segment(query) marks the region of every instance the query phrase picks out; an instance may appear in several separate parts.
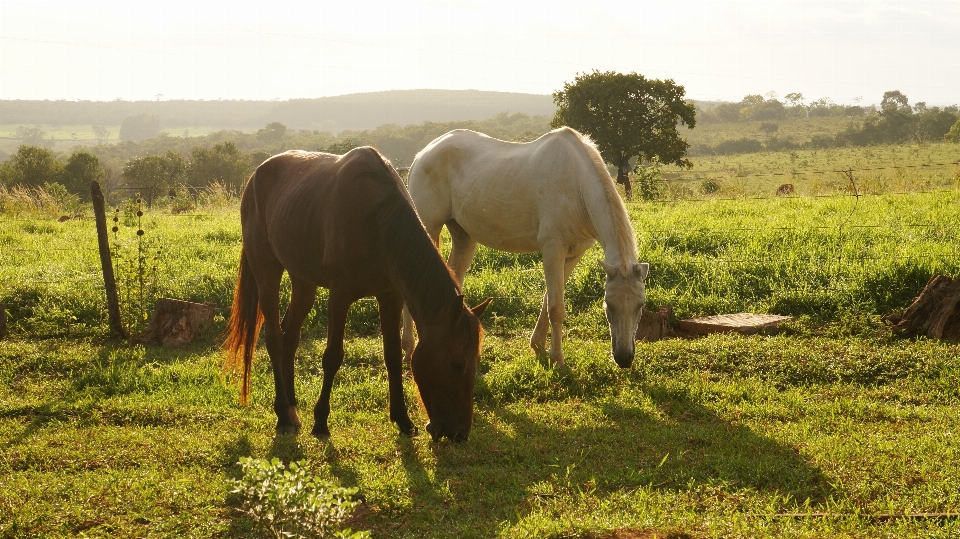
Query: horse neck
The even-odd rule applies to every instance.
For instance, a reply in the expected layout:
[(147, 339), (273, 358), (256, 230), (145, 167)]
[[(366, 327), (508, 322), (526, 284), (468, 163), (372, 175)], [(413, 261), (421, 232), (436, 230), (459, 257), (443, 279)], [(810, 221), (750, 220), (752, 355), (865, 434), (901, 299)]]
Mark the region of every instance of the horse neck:
[(605, 263), (615, 266), (636, 264), (638, 255), (635, 236), (624, 204), (608, 177), (593, 178), (588, 175), (583, 183), (588, 184), (583, 193), (586, 211), (597, 240), (603, 248)]
[(459, 288), (445, 263), (424, 229), (415, 213), (411, 208), (408, 215), (402, 215), (402, 219), (385, 228), (385, 243), (391, 251), (386, 263), (394, 281), (400, 290), (411, 316), (419, 328), (440, 322), (440, 317), (452, 306), (462, 305)]

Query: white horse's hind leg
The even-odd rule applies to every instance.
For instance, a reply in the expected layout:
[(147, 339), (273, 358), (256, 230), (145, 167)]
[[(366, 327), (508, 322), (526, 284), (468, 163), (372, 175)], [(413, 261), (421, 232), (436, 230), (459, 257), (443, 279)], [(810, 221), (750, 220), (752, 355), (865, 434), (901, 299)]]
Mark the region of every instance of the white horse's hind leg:
[(401, 347), (404, 353), (404, 363), (411, 365), (413, 351), (415, 346), (414, 325), (406, 305), (404, 303), (402, 313), (402, 324)]
[(548, 301), (548, 294), (545, 292), (543, 297), (541, 309), (537, 322), (530, 339), (530, 345), (534, 350), (541, 349), (545, 346), (547, 336), (549, 328)]
[(477, 249), (477, 241), (467, 234), (459, 224), (454, 220), (450, 220), (446, 224), (451, 236), (452, 243), (451, 250), (448, 260), (449, 265), (453, 271), (457, 282), (462, 288), (465, 276), (471, 264)]

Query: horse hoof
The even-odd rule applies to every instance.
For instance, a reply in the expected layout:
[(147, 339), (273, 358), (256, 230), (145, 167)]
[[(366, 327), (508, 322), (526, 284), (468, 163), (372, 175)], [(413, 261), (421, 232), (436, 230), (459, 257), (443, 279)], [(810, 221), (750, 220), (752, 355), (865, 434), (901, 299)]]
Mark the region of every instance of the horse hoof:
[(311, 435), (318, 439), (322, 441), (326, 441), (330, 439), (330, 433), (328, 429), (324, 428), (319, 428), (315, 426), (311, 431)]
[(419, 433), (418, 428), (411, 424), (405, 427), (398, 425), (399, 429), (401, 435), (408, 437), (415, 437)]
[(279, 436), (297, 435), (299, 431), (299, 426), (293, 425), (286, 425), (282, 426), (276, 426), (276, 435)]

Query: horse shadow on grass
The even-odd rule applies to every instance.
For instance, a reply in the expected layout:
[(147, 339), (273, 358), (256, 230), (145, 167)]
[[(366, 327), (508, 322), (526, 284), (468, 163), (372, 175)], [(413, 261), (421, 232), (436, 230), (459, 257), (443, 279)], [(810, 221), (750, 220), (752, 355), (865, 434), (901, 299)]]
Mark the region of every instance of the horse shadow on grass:
[[(503, 523), (515, 523), (538, 499), (589, 492), (593, 498), (602, 499), (639, 488), (668, 493), (696, 492), (702, 486), (728, 493), (746, 491), (815, 506), (834, 494), (824, 473), (793, 448), (724, 418), (682, 390), (649, 383), (640, 388), (656, 406), (655, 412), (608, 401), (597, 404), (581, 403), (590, 419), (581, 427), (566, 427), (577, 420), (551, 416), (541, 407), (496, 407), (478, 416), (470, 439), (466, 444), (438, 443), (430, 445), (438, 462), (431, 482), (415, 450), (401, 452), (414, 497), (413, 512), (428, 505), (440, 520), (456, 521), (484, 514), (483, 521), (470, 520), (470, 530), (478, 536), (495, 536)], [(445, 495), (448, 499), (442, 504), (428, 503)], [(439, 492), (440, 485), (445, 485), (446, 493)]]

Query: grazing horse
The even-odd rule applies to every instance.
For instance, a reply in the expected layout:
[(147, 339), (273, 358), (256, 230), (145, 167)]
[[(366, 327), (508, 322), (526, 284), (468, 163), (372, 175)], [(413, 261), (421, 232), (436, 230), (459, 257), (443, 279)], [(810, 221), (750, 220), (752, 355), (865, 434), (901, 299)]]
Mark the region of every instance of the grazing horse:
[[(563, 366), (562, 327), (565, 311), (563, 295), (565, 282), (582, 255), (597, 240), (604, 249), (604, 260), (600, 262), (606, 274), (604, 305), (611, 335), (614, 360), (621, 367), (630, 368), (635, 354), (634, 336), (645, 300), (644, 282), (649, 264), (637, 262), (636, 238), (623, 203), (596, 147), (590, 140), (569, 127), (554, 130), (529, 143), (508, 143), (468, 130), (454, 130), (432, 141), (416, 156), (409, 172), (408, 189), (429, 235), (437, 241), (445, 224), (453, 240), (448, 262), (461, 286), (479, 243), (495, 249), (519, 253), (541, 251), (546, 288), (539, 317), (529, 343), (536, 350), (544, 350), (548, 328), (552, 334), (549, 356), (559, 366)], [(405, 315), (403, 343), (409, 354), (414, 341), (411, 321)]]
[[(385, 360), (389, 385), (389, 416), (403, 434), (412, 435), (416, 432), (407, 412), (402, 389), (401, 311), (405, 301), (422, 337), (412, 356), (412, 372), (430, 422), (425, 427), (434, 439), (466, 440), (472, 424), (474, 387), (483, 332), (478, 320), (489, 300), (471, 310), (466, 307), (458, 285), (419, 220), (398, 174), (374, 148), (362, 147), (341, 155), (291, 151), (272, 157), (259, 166), (247, 183), (241, 200), (242, 246), (238, 276), (225, 344), (228, 367), (242, 367), (241, 401), (246, 403), (249, 394), (251, 362), (262, 324), (273, 371), (278, 433), (294, 433), (300, 428), (294, 384), (294, 361), (303, 323), (315, 300), (317, 287), (329, 288), (327, 344), (322, 360), (323, 376), (321, 395), (314, 409), (313, 436), (329, 437), (330, 394), (334, 377), (343, 361), (344, 328), (350, 304), (372, 294), (378, 300)], [(286, 270), (292, 286), (290, 301), (282, 320), (279, 311), (281, 276)]]

